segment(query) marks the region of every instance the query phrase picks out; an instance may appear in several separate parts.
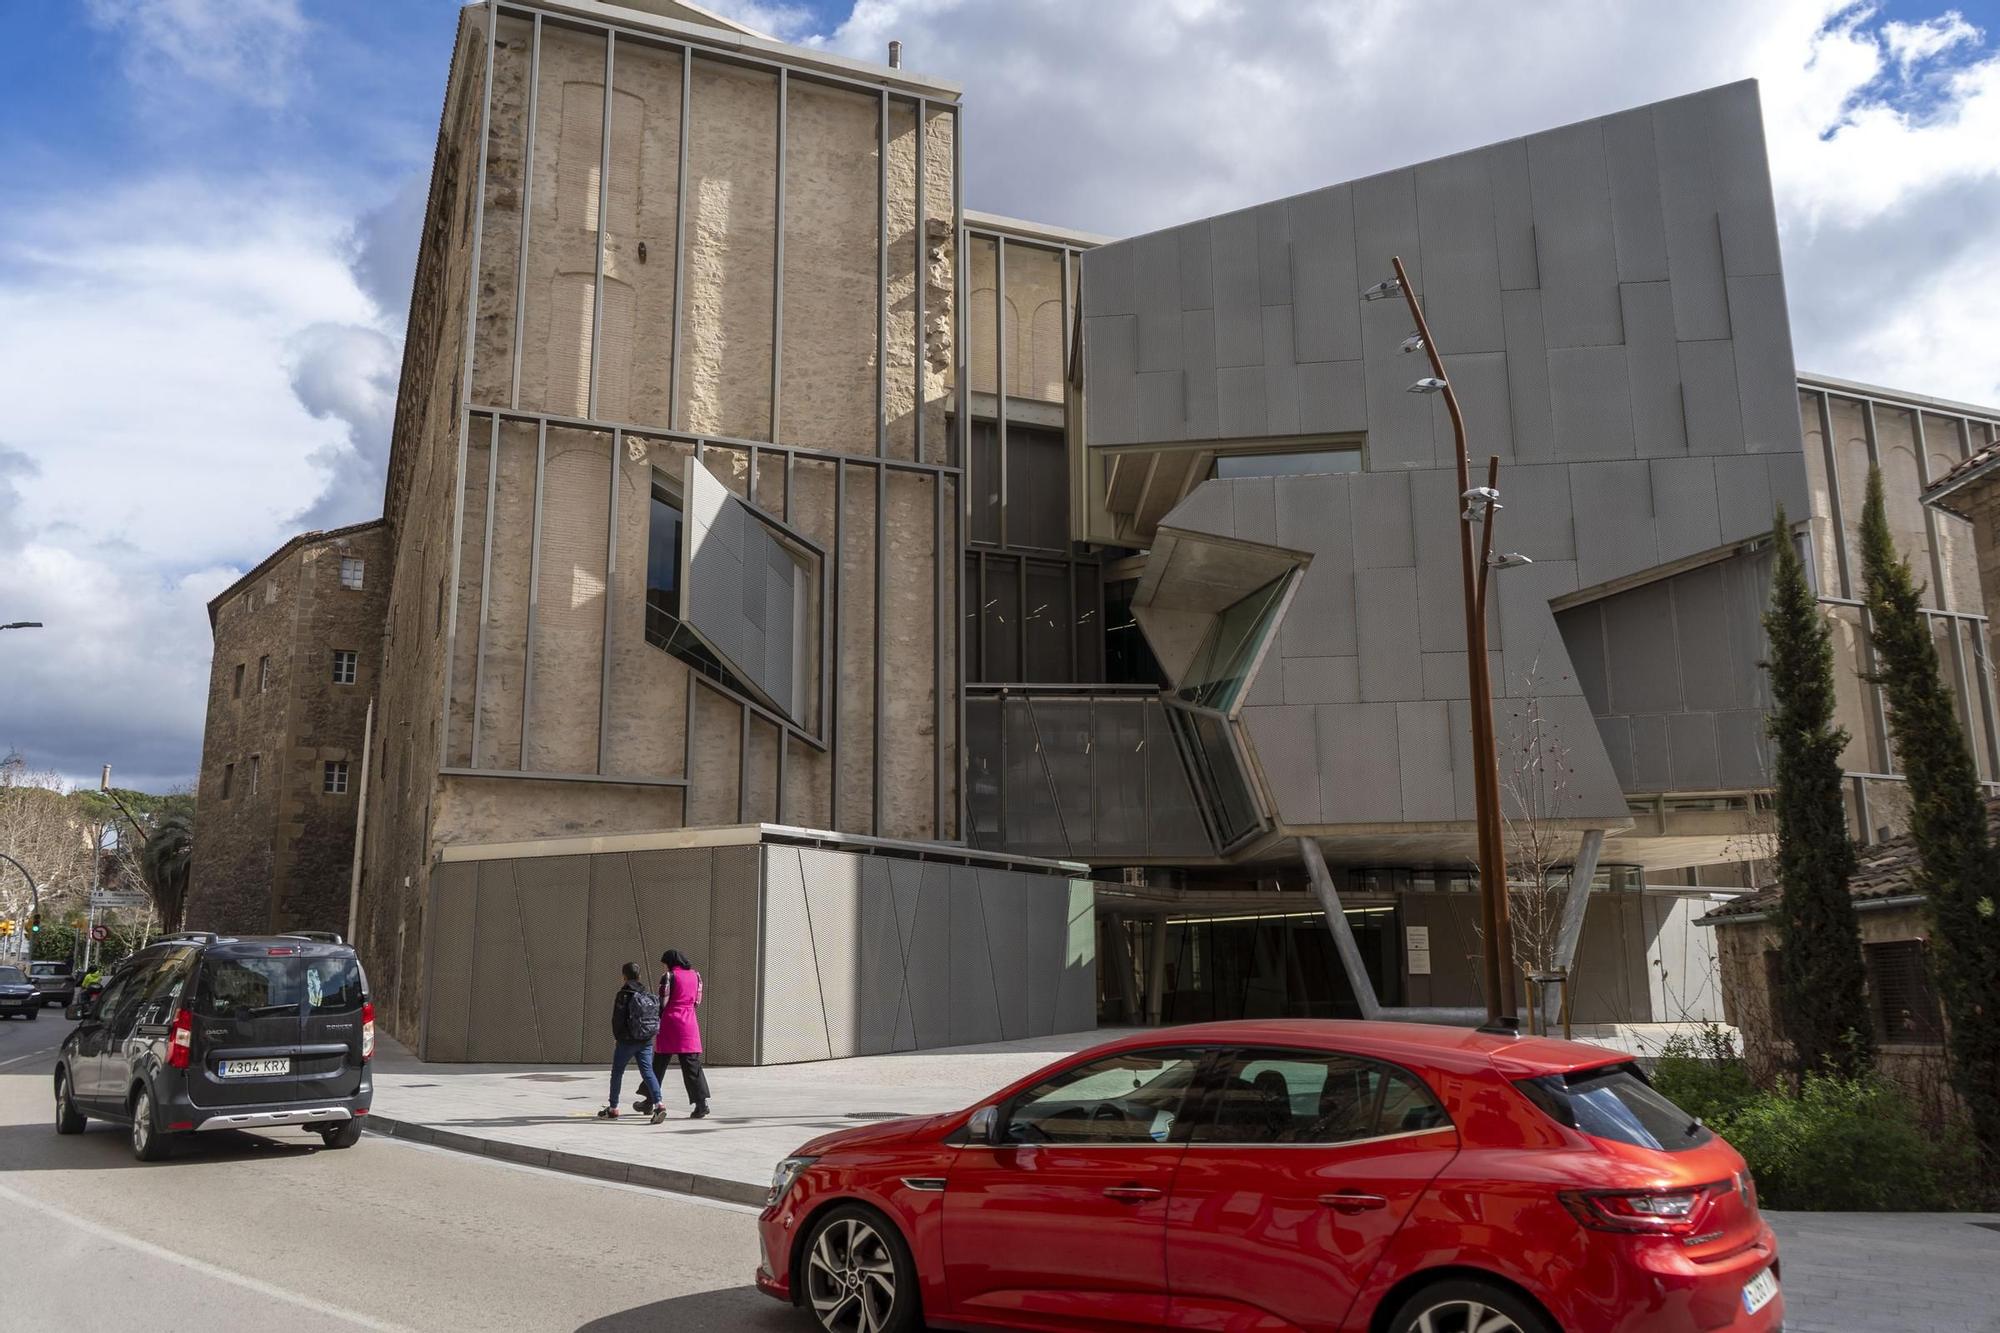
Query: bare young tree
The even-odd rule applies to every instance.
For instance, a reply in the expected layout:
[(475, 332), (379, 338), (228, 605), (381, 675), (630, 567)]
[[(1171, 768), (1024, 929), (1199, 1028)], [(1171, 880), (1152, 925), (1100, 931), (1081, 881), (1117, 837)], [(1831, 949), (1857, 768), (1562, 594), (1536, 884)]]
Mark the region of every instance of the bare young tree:
[[(0, 851), (24, 865), (35, 878), (44, 914), (81, 900), (88, 890), (94, 831), (68, 798), (63, 780), (55, 773), (29, 770), (18, 754), (9, 754), (0, 763)], [(19, 871), (0, 862), (0, 915), (19, 918), (30, 909), (29, 886)]]
[(1524, 973), (1557, 971), (1557, 951), (1573, 865), (1581, 842), (1571, 812), (1581, 798), (1572, 789), (1571, 751), (1535, 686), (1540, 677), (1538, 662), (1525, 673), (1529, 694), (1517, 702), (1512, 733), (1500, 754), (1514, 965)]

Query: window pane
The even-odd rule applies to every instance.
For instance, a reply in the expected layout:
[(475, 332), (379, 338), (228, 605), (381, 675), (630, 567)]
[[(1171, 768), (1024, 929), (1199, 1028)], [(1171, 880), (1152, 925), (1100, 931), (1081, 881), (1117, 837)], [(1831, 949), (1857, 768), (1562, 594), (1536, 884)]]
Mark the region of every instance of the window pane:
[(1516, 1084), (1528, 1098), (1559, 1123), (1590, 1136), (1644, 1147), (1676, 1152), (1709, 1142), (1713, 1135), (1694, 1118), (1647, 1084), (1629, 1064), (1525, 1080)]
[(1212, 476), (1224, 479), (1355, 472), (1360, 471), (1361, 457), (1358, 449), (1331, 449), (1283, 453), (1262, 453), (1218, 456), (1214, 461)]
[(1166, 1142), (1206, 1053), (1200, 1050), (1172, 1049), (1124, 1053), (1073, 1068), (1020, 1096), (1007, 1113), (1006, 1136), (1008, 1142), (1074, 1144)]
[(1205, 707), (1228, 711), (1245, 682), (1245, 676), (1267, 629), (1288, 576), (1281, 576), (1221, 611), (1183, 678), (1180, 696)]
[(671, 617), (678, 618), (682, 543), (681, 538), (682, 513), (679, 505), (663, 487), (654, 486), (648, 537), (647, 597), (649, 613), (654, 609)]
[(1388, 1135), (1448, 1127), (1449, 1121), (1439, 1103), (1417, 1079), (1401, 1070), (1337, 1053), (1249, 1051), (1240, 1056), (1217, 1090), (1212, 1110), (1193, 1131), (1191, 1141), (1245, 1144), (1334, 1144)]

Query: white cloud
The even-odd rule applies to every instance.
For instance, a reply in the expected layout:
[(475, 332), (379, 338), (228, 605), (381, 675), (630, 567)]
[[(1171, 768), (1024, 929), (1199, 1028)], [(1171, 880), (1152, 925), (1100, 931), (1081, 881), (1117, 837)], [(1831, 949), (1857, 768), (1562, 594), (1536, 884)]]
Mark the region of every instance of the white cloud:
[(1907, 73), (1913, 65), (1929, 59), (1959, 45), (1978, 43), (1981, 33), (1957, 11), (1953, 9), (1936, 18), (1912, 24), (1896, 21), (1885, 22), (1882, 29), (1884, 44), (1900, 68)]
[(126, 35), (124, 62), (135, 86), (158, 98), (185, 91), (159, 76), (168, 71), (196, 87), (216, 90), (258, 106), (277, 107), (291, 100), (308, 74), (299, 59), (309, 27), (295, 0), (88, 0), (87, 11), (94, 24)]

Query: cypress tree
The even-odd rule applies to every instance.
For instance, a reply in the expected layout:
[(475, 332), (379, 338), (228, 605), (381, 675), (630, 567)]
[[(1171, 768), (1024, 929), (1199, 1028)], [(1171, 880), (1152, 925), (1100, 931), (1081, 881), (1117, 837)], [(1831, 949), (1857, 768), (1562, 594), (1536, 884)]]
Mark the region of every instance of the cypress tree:
[(1774, 743), (1774, 808), (1781, 903), (1778, 915), (1780, 990), (1777, 1000), (1781, 1031), (1790, 1040), (1796, 1072), (1856, 1075), (1868, 1067), (1873, 1051), (1858, 927), (1848, 884), (1858, 861), (1846, 827), (1841, 758), (1849, 734), (1835, 724), (1834, 660), (1829, 627), (1810, 589), (1782, 507), (1772, 529), (1776, 555), (1770, 606), (1763, 619), (1769, 642), (1768, 671), (1775, 703), (1766, 728)]
[(1887, 523), (1880, 472), (1871, 469), (1862, 528), (1865, 592), (1877, 665), (1874, 681), (1884, 689), (1894, 747), (1910, 793), (1910, 832), (1920, 859), (1914, 887), (1927, 898), (1938, 987), (1949, 1026), (1950, 1077), (1971, 1114), (1973, 1129), (1991, 1166), (2000, 1165), (2000, 909), (2000, 862), (1990, 837), (1977, 771), (1956, 715), (1953, 696), (1942, 680), (1935, 643), (1920, 608), (1921, 589), (1897, 549)]

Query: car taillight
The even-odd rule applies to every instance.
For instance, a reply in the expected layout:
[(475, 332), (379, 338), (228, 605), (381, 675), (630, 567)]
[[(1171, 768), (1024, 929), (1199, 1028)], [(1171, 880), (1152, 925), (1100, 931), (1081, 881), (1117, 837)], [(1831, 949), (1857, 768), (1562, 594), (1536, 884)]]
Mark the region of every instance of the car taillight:
[(188, 1068), (191, 1054), (193, 1017), (190, 1010), (183, 1008), (177, 1011), (171, 1024), (167, 1057), (169, 1067), (177, 1069)]
[(1631, 1191), (1565, 1191), (1559, 1196), (1565, 1207), (1582, 1225), (1597, 1230), (1630, 1233), (1676, 1235), (1691, 1234), (1698, 1230), (1717, 1191), (1731, 1188), (1728, 1182), (1675, 1190)]
[(371, 1059), (375, 1047), (374, 1007), (372, 1002), (364, 1002), (362, 1013), (362, 1052), (361, 1057), (364, 1062)]

